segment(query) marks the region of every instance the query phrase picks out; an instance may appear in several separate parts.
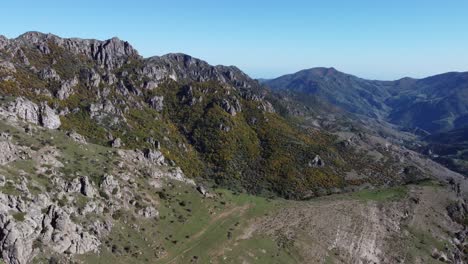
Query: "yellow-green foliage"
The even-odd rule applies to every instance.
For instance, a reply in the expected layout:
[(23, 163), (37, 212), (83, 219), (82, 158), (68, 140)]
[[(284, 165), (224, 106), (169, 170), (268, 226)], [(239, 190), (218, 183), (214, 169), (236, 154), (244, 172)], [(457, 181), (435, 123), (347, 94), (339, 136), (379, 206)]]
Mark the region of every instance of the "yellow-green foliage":
[[(333, 137), (312, 131), (304, 131), (277, 114), (264, 112), (259, 109), (259, 102), (244, 100), (235, 90), (226, 95), (226, 89), (215, 83), (198, 83), (187, 86), (179, 86), (171, 84), (148, 96), (163, 95), (165, 99), (165, 116), (169, 117), (189, 140), (200, 154), (208, 165), (208, 176), (215, 179), (220, 184), (234, 188), (241, 188), (248, 191), (258, 193), (267, 193), (274, 192), (288, 197), (297, 198), (304, 194), (317, 191), (321, 188), (341, 187), (344, 183), (342, 178), (338, 176), (338, 172), (328, 168), (310, 169), (307, 165), (315, 156), (319, 154), (332, 164), (338, 164), (334, 159), (339, 156), (337, 152), (332, 146), (334, 141)], [(233, 94), (241, 101), (243, 108), (241, 112), (233, 117), (223, 109), (220, 102), (223, 98), (232, 98)], [(197, 99), (194, 103), (191, 98)]]
[[(161, 150), (168, 159), (173, 161), (184, 170), (185, 174), (191, 177), (202, 177), (208, 180), (213, 180), (220, 185), (233, 189), (265, 194), (275, 193), (292, 198), (296, 198), (317, 193), (323, 189), (344, 186), (342, 176), (348, 162), (334, 146), (335, 138), (322, 132), (305, 130), (294, 122), (276, 113), (267, 113), (261, 110), (261, 102), (245, 99), (240, 89), (234, 89), (215, 82), (178, 83), (173, 81), (167, 81), (154, 90), (141, 89), (143, 82), (148, 81), (143, 77), (138, 79), (136, 74), (142, 65), (142, 60), (132, 59), (128, 63), (112, 72), (130, 89), (128, 95), (123, 96), (114, 85), (107, 85), (110, 92), (107, 99), (111, 101), (117, 109), (124, 113), (125, 121), (115, 124), (106, 119), (99, 122), (89, 116), (89, 108), (92, 103), (98, 103), (97, 90), (105, 87), (93, 88), (87, 87), (81, 82), (74, 90), (74, 94), (63, 100), (34, 93), (38, 88), (47, 89), (51, 94), (55, 94), (60, 86), (57, 82), (40, 80), (36, 74), (26, 67), (17, 66), (16, 81), (0, 82), (0, 91), (4, 94), (25, 96), (36, 102), (45, 101), (59, 110), (67, 109), (71, 110), (80, 109), (61, 118), (63, 130), (74, 130), (88, 138), (91, 142), (104, 145), (109, 144), (109, 134), (122, 139), (125, 148), (135, 149), (154, 148), (145, 140), (150, 137), (161, 143)], [(102, 71), (86, 58), (72, 54), (52, 43), (47, 43), (53, 52), (49, 54), (41, 54), (34, 46), (24, 51), (33, 66), (39, 69), (52, 66), (65, 81), (79, 75), (84, 68)], [(164, 97), (164, 107), (162, 112), (158, 112), (144, 103), (156, 95)], [(243, 108), (234, 116), (223, 110), (223, 100), (227, 100), (233, 105), (240, 104)], [(328, 166), (321, 168), (309, 168), (308, 163), (319, 154)]]

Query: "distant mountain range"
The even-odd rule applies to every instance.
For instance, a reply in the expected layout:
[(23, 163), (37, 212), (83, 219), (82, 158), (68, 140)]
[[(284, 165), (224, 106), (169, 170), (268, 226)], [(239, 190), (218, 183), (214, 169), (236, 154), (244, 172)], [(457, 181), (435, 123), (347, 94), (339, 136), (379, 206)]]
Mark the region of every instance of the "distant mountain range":
[(368, 116), (388, 121), (405, 129), (416, 129), (434, 133), (443, 132), (468, 126), (468, 72), (450, 72), (422, 79), (405, 78), (394, 81), (384, 81), (368, 80), (338, 71), (333, 68), (314, 68), (303, 70), (296, 73), (282, 76), (275, 79), (261, 81), (265, 84), (275, 90), (286, 90), (298, 93), (313, 95), (325, 100), (332, 104), (352, 113)]

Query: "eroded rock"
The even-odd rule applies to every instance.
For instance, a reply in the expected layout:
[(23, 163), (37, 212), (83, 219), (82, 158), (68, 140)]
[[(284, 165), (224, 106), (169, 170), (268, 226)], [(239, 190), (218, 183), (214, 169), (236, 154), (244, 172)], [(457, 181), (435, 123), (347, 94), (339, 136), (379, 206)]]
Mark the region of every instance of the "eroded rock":
[(74, 131), (70, 132), (67, 133), (67, 134), (70, 138), (76, 142), (83, 144), (87, 144), (86, 138), (83, 136)]
[(68, 98), (74, 93), (73, 88), (78, 85), (78, 80), (76, 77), (71, 80), (66, 80), (68, 81), (63, 82), (60, 88), (57, 92), (56, 97), (61, 100), (64, 100)]
[(40, 115), (39, 113), (40, 120), (40, 124), (45, 127), (49, 129), (56, 129), (60, 127), (61, 123), (59, 115), (45, 103), (42, 103), (40, 109)]
[(164, 103), (164, 97), (162, 96), (154, 96), (153, 98), (149, 99), (149, 101), (148, 102), (151, 107), (157, 111), (162, 111), (163, 109)]

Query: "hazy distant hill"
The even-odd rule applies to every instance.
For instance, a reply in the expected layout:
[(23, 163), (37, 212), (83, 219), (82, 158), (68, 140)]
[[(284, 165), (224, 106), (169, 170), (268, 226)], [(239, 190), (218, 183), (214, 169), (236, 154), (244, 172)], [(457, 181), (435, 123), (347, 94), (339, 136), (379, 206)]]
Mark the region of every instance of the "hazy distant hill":
[(348, 111), (373, 117), (379, 117), (406, 128), (418, 128), (434, 133), (459, 128), (468, 125), (468, 73), (460, 73), (452, 72), (421, 79), (406, 78), (395, 81), (377, 81), (364, 79), (340, 72), (332, 68), (312, 68), (264, 82), (274, 90), (288, 90), (308, 94), (312, 94)]

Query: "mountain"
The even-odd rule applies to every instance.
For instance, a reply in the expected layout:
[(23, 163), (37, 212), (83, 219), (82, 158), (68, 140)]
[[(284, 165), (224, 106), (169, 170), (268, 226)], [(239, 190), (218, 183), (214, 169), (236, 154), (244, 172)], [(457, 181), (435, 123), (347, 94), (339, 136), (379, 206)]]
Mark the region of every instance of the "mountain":
[[(397, 130), (383, 121), (349, 114), (327, 100), (288, 91), (274, 92), (233, 66), (214, 66), (185, 54), (172, 54), (143, 58), (128, 42), (115, 38), (104, 40), (64, 38), (51, 34), (28, 32), (14, 39), (0, 38), (0, 253), (5, 263), (207, 263), (211, 261), (241, 263), (375, 262), (392, 263), (403, 261), (426, 263), (434, 259), (453, 262), (466, 260), (465, 251), (468, 182), (462, 176), (403, 146), (404, 141), (412, 141), (412, 135)], [(380, 82), (368, 81), (340, 73), (333, 69), (320, 69), (304, 75), (311, 75), (302, 88), (306, 91), (309, 83), (315, 83), (324, 97), (337, 99), (343, 107), (353, 107), (353, 101), (359, 100), (354, 109), (361, 114), (379, 118), (391, 110), (387, 98), (394, 95)], [(348, 90), (348, 85), (359, 87), (358, 91)]]
[(265, 84), (276, 90), (289, 90), (300, 93), (310, 94), (318, 97), (347, 111), (354, 113), (382, 119), (401, 126), (407, 129), (421, 129), (432, 133), (441, 132), (463, 127), (468, 125), (468, 104), (467, 100), (468, 88), (468, 73), (460, 73), (452, 72), (421, 79), (406, 78), (395, 81), (383, 81), (367, 80), (343, 73), (331, 68), (314, 68), (287, 75), (265, 82)]
[(275, 90), (287, 89), (296, 92), (314, 95), (346, 110), (355, 113), (375, 117), (379, 117), (388, 112), (387, 107), (384, 103), (385, 99), (389, 97), (390, 93), (383, 83), (370, 81), (340, 72), (333, 68), (315, 68), (301, 71), (294, 74), (286, 75), (263, 83)]
[[(214, 66), (185, 54), (171, 54), (143, 59), (129, 43), (115, 38), (104, 41), (76, 39), (64, 39), (54, 35), (29, 32), (15, 39), (2, 41), (2, 68), (0, 88), (3, 94), (16, 98), (15, 107), (22, 113), (24, 97), (39, 106), (45, 105), (60, 115), (60, 128), (67, 131), (75, 131), (97, 144), (108, 145), (115, 141), (126, 148), (154, 149), (155, 143), (164, 155), (191, 177), (213, 182), (221, 186), (257, 194), (269, 194), (298, 199), (315, 196), (333, 189), (349, 187), (345, 172), (351, 168), (371, 177), (372, 171), (381, 169), (376, 160), (357, 165), (352, 158), (354, 150), (337, 146), (335, 136), (322, 129), (318, 130), (307, 127), (287, 116), (280, 110), (289, 108), (288, 100), (280, 99), (236, 67)], [(385, 167), (386, 173), (379, 177), (372, 177), (372, 183), (405, 182), (398, 172), (401, 165)], [(324, 167), (316, 164), (331, 164)]]
[(405, 127), (417, 127), (430, 132), (430, 133), (447, 131), (453, 129), (461, 128), (468, 125), (468, 73), (458, 73), (452, 72), (417, 80), (413, 80), (401, 82), (394, 82), (393, 88), (395, 91), (392, 97), (388, 98), (386, 102), (392, 109), (388, 117), (389, 121)]
[(453, 130), (446, 132), (434, 134), (423, 138), (424, 144), (420, 150), (428, 154), (435, 160), (453, 170), (461, 173), (467, 176), (468, 174), (468, 127)]

